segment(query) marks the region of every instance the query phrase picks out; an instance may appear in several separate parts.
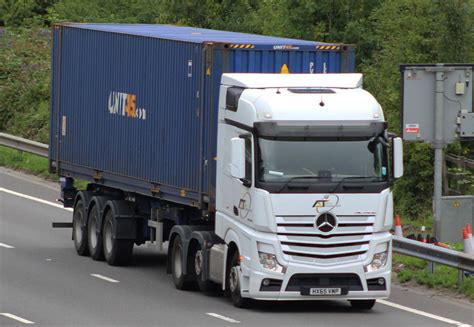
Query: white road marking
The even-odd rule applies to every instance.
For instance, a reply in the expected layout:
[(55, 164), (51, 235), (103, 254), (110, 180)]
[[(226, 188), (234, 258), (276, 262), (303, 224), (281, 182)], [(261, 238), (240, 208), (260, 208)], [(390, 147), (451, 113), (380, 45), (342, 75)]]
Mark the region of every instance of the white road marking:
[(221, 315), (216, 313), (205, 313), (208, 315), (231, 323), (240, 323), (240, 321), (227, 317)]
[(0, 247), (9, 248), (7, 249), (12, 249), (15, 247), (7, 244), (1, 243), (0, 242)]
[(119, 283), (119, 281), (102, 275), (98, 274), (91, 274), (91, 276), (107, 281), (113, 283)]
[(2, 188), (0, 188), (0, 192), (4, 192), (13, 195), (27, 199), (55, 207), (69, 211), (73, 211), (73, 209), (71, 208), (64, 208), (62, 204), (55, 203), (31, 196), (21, 193), (13, 191), (8, 189)]
[(34, 322), (28, 320), (17, 316), (9, 313), (0, 313), (0, 315), (2, 315), (12, 319), (16, 320), (25, 324), (34, 324)]
[(377, 300), (377, 303), (383, 304), (389, 306), (402, 310), (423, 316), (440, 321), (460, 327), (472, 327), (472, 325), (467, 324), (447, 318), (436, 315), (415, 309), (398, 304), (384, 300)]

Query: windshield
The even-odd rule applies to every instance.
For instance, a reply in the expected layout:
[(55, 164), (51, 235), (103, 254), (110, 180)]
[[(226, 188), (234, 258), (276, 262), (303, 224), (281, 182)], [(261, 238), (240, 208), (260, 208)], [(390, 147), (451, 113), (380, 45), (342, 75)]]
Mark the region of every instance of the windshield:
[(258, 142), (259, 148), (259, 170), (258, 179), (262, 182), (287, 182), (291, 179), (298, 183), (340, 182), (342, 179), (359, 181), (365, 179), (373, 181), (386, 181), (388, 174), (386, 150), (385, 142), (379, 137), (364, 139), (345, 139), (330, 140), (299, 138), (278, 138), (268, 139), (260, 138)]

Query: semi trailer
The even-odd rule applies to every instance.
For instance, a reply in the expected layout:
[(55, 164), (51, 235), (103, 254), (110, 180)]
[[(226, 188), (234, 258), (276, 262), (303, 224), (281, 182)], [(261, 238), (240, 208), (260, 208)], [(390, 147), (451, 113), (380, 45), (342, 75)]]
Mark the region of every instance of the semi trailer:
[[(237, 307), (247, 306), (251, 300), (307, 300), (338, 299), (349, 300), (354, 308), (371, 309), (376, 299), (387, 298), (390, 294), (393, 206), (391, 186), (403, 173), (402, 140), (389, 132), (381, 107), (374, 97), (362, 88), (362, 75), (355, 73), (354, 46), (333, 44), (177, 26), (61, 23), (53, 26), (52, 85), (49, 158), (50, 171), (60, 176), (61, 200), (65, 207), (72, 207), (72, 237), (77, 254), (114, 265), (130, 264), (134, 246), (146, 244), (167, 249), (167, 268), (177, 289), (183, 290), (196, 285), (204, 292), (221, 288)], [(75, 179), (88, 181), (87, 188), (79, 191), (74, 185)]]

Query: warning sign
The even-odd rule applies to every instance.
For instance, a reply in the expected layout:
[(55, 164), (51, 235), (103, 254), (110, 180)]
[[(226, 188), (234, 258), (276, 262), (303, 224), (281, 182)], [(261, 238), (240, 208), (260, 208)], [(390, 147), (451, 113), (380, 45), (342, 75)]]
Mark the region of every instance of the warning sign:
[(406, 124), (405, 127), (405, 132), (408, 133), (414, 133), (418, 134), (420, 131), (419, 124)]

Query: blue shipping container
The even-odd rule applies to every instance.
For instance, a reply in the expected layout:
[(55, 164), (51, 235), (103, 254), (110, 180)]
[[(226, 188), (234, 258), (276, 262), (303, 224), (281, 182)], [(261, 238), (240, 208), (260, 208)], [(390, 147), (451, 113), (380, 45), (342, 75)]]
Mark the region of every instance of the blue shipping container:
[(217, 111), (220, 79), (223, 72), (256, 73), (279, 73), (285, 63), (291, 73), (355, 72), (354, 48), (348, 45), (324, 43), (204, 29), (163, 25), (67, 24), (54, 25), (53, 35), (50, 149), (50, 170), (64, 176), (71, 176), (122, 189), (176, 202), (212, 210), (215, 196), (215, 167), (217, 128)]

